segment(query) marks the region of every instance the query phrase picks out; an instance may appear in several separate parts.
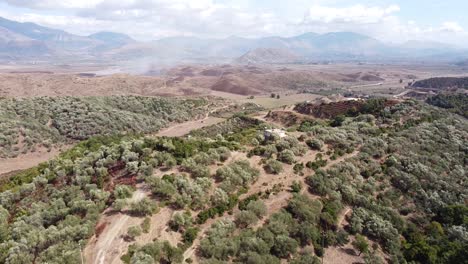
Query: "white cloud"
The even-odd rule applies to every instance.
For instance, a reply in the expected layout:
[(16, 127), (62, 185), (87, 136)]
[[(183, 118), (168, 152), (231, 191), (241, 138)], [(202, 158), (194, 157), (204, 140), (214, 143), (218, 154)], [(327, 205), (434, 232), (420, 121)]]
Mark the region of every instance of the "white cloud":
[(396, 5), (392, 5), (387, 7), (370, 7), (362, 5), (356, 5), (348, 7), (342, 8), (329, 7), (325, 6), (317, 5), (313, 5), (309, 10), (304, 19), (305, 23), (321, 22), (326, 23), (376, 23), (382, 21), (386, 17), (396, 12), (400, 11), (400, 7)]
[(88, 8), (92, 8), (104, 0), (78, 0), (80, 1), (74, 0), (32, 0), (34, 1), (28, 0), (3, 0), (7, 3), (16, 6), (29, 8), (36, 9), (65, 9)]
[(464, 32), (463, 26), (462, 28), (457, 22), (450, 21), (448, 22), (444, 22), (440, 28), (440, 31), (449, 32), (459, 33), (460, 32)]
[(440, 25), (421, 26), (416, 21), (405, 21), (399, 18), (400, 5), (372, 6), (360, 4), (337, 7), (336, 3), (330, 7), (331, 1), (289, 0), (287, 4), (275, 0), (266, 8), (260, 8), (250, 0), (229, 1), (225, 0), (63, 0), (2, 0), (12, 6), (17, 6), (32, 9), (27, 12), (23, 11), (17, 14), (10, 14), (0, 10), (0, 15), (15, 20), (36, 22), (47, 26), (60, 28), (76, 34), (86, 35), (101, 30), (111, 30), (129, 34), (139, 39), (146, 40), (170, 36), (180, 35), (206, 37), (224, 37), (234, 35), (248, 37), (256, 37), (276, 35), (290, 36), (307, 32), (323, 33), (333, 31), (351, 31), (369, 35), (385, 41), (400, 42), (412, 39), (438, 39), (442, 34), (447, 41), (464, 39), (466, 32), (457, 22), (448, 21)]

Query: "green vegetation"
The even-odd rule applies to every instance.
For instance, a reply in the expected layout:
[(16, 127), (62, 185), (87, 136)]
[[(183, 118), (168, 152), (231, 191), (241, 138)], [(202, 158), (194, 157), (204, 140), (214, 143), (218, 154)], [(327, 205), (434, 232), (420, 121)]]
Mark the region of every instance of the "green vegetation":
[(435, 106), (443, 108), (448, 109), (453, 112), (463, 116), (468, 119), (468, 94), (440, 94), (435, 96), (434, 96), (427, 99), (427, 103), (428, 103)]
[[(205, 150), (219, 160), (225, 160), (229, 155), (229, 150), (224, 147), (225, 141), (210, 141), (195, 139), (142, 138), (137, 136), (102, 136), (81, 142), (58, 158), (31, 170), (31, 172), (11, 176), (15, 181), (2, 183), (0, 197), (0, 206), (9, 216), (8, 225), (2, 225), (0, 247), (0, 262), (5, 263), (56, 263), (67, 258), (71, 263), (79, 263), (80, 256), (78, 244), (85, 244), (86, 240), (94, 233), (96, 224), (101, 212), (113, 201), (116, 210), (138, 216), (150, 215), (157, 212), (157, 204), (153, 199), (145, 198), (141, 201), (128, 203), (124, 200), (132, 196), (137, 176), (149, 182), (156, 194), (164, 196), (176, 205), (200, 208), (210, 205), (211, 197), (204, 191), (212, 184), (205, 178), (192, 179), (184, 177), (166, 177), (160, 182), (172, 188), (162, 188), (163, 192), (158, 191), (158, 182), (148, 175), (149, 168), (156, 169), (164, 169), (168, 160), (173, 160), (177, 163), (182, 163), (187, 159), (199, 159), (201, 151)], [(148, 232), (149, 227), (148, 223), (131, 229), (127, 237), (132, 241), (141, 231)], [(194, 238), (192, 229), (185, 237), (187, 241)]]
[(468, 89), (468, 77), (438, 77), (434, 78), (431, 78), (414, 82), (411, 87), (424, 88), (434, 88), (442, 90), (444, 89), (453, 88), (457, 88)]
[(0, 158), (14, 157), (22, 153), (33, 152), (40, 148), (49, 150), (55, 145), (73, 140), (82, 140), (98, 135), (105, 135), (127, 133), (150, 133), (155, 132), (170, 122), (179, 122), (189, 120), (201, 115), (206, 111), (204, 107), (209, 103), (204, 99), (194, 99), (188, 100), (132, 96), (120, 97), (47, 97), (16, 99), (10, 98), (0, 98)]
[[(247, 229), (240, 231), (240, 234), (234, 236), (236, 225), (228, 220), (223, 220), (214, 224), (208, 233), (207, 237), (201, 241), (200, 249), (203, 257), (209, 259), (216, 259), (222, 261), (232, 258), (239, 262), (244, 263), (253, 256), (259, 259), (272, 261), (277, 264), (281, 258), (288, 258), (294, 255), (300, 245), (304, 245), (311, 242), (319, 248), (321, 244), (319, 217), (323, 205), (318, 201), (312, 201), (303, 196), (295, 196), (290, 202), (286, 209), (271, 216), (266, 225), (255, 231)], [(241, 227), (256, 221), (254, 213), (249, 214), (242, 210), (237, 219), (241, 218)], [(239, 226), (238, 219), (235, 223)]]
[(359, 253), (359, 257), (362, 253), (366, 253), (368, 251), (369, 247), (369, 245), (365, 237), (359, 234), (357, 236), (356, 234), (356, 239), (352, 244)]
[(167, 241), (162, 242), (158, 241), (155, 241), (148, 244), (141, 246), (134, 244), (130, 246), (128, 252), (121, 258), (124, 263), (181, 263), (183, 259), (183, 253), (182, 249), (175, 247), (171, 246)]
[[(345, 116), (336, 127), (324, 122), (307, 125), (307, 132), (295, 132), (285, 137), (264, 135), (265, 125), (241, 114), (223, 123), (194, 132), (188, 138), (160, 138), (135, 135), (93, 137), (80, 143), (56, 159), (1, 182), (0, 205), (0, 263), (80, 263), (79, 243), (84, 244), (97, 230), (97, 223), (103, 212), (126, 214), (141, 218), (143, 224), (128, 227), (125, 239), (135, 242), (121, 259), (126, 263), (183, 263), (183, 252), (197, 241), (196, 256), (203, 263), (318, 263), (327, 248), (352, 244), (366, 263), (466, 263), (468, 219), (466, 173), (468, 121), (443, 109), (412, 101), (383, 107), (378, 101), (373, 101), (366, 113)], [(176, 211), (167, 225), (171, 230), (180, 234), (177, 244), (156, 240), (147, 244), (139, 243), (139, 236), (151, 230), (150, 216), (165, 206)], [(285, 195), (291, 198), (279, 207), (272, 200)], [(136, 203), (142, 192), (141, 186), (152, 193)], [(202, 224), (214, 218), (207, 232)], [(259, 174), (262, 166), (273, 175)]]
[(126, 238), (131, 241), (136, 240), (134, 239), (142, 234), (142, 231), (141, 227), (137, 226), (131, 226), (133, 227), (129, 227), (126, 236)]

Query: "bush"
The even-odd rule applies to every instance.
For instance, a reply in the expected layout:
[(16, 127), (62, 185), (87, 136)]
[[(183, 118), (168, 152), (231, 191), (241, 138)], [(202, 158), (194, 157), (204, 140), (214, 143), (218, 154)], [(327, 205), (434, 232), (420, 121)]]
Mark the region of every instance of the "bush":
[(189, 212), (186, 212), (182, 213), (175, 213), (172, 218), (173, 219), (169, 222), (169, 226), (170, 226), (172, 230), (177, 231), (181, 231), (185, 230), (191, 226), (193, 222), (193, 220), (190, 213)]
[(252, 212), (259, 218), (261, 218), (266, 215), (267, 211), (267, 209), (265, 205), (262, 201), (258, 200), (254, 201), (250, 201), (246, 208), (246, 210)]
[(228, 186), (242, 186), (247, 187), (251, 183), (257, 180), (259, 175), (259, 171), (251, 167), (249, 162), (245, 160), (241, 161), (236, 161), (232, 163), (217, 170), (216, 177), (221, 180), (224, 184), (222, 188), (229, 192), (232, 192)]
[(295, 160), (295, 156), (293, 152), (290, 150), (285, 150), (281, 152), (280, 152), (278, 156), (278, 160), (287, 164), (293, 164)]
[(259, 219), (255, 213), (250, 211), (240, 211), (235, 217), (235, 222), (237, 226), (241, 228), (245, 228), (255, 224), (257, 223)]
[(142, 228), (143, 233), (148, 233), (150, 232), (151, 224), (151, 219), (147, 217), (146, 217), (142, 223), (141, 226), (141, 230)]
[(302, 187), (303, 187), (301, 182), (297, 181), (293, 181), (293, 184), (291, 186), (291, 191), (294, 193), (300, 193), (302, 191)]
[(309, 147), (311, 149), (316, 151), (320, 151), (321, 150), (323, 146), (323, 142), (317, 139), (312, 139), (314, 140), (307, 140), (306, 143)]
[(282, 235), (275, 237), (275, 241), (274, 244), (272, 248), (272, 253), (277, 256), (281, 258), (286, 258), (295, 253), (298, 246), (298, 245), (297, 241), (287, 236)]
[(129, 198), (132, 196), (133, 192), (132, 188), (128, 186), (124, 185), (117, 185), (114, 190), (113, 194), (116, 199), (124, 199)]
[(147, 198), (144, 198), (140, 201), (131, 203), (130, 206), (130, 211), (131, 213), (136, 215), (143, 216), (151, 215), (157, 210), (157, 206), (156, 203)]
[(303, 176), (304, 164), (302, 163), (296, 163), (293, 168), (294, 173), (299, 175)]
[(353, 247), (359, 252), (359, 256), (363, 253), (367, 253), (369, 249), (369, 245), (365, 237), (359, 234), (357, 234), (355, 239), (352, 243)]
[(342, 126), (342, 125), (345, 120), (345, 116), (341, 115), (336, 116), (332, 121), (331, 120), (330, 126), (334, 127), (338, 127)]
[(187, 245), (192, 245), (194, 240), (196, 239), (198, 235), (199, 229), (195, 227), (190, 227), (184, 232), (183, 237), (183, 242)]
[(283, 170), (282, 164), (279, 162), (271, 159), (267, 161), (264, 167), (264, 168), (267, 173), (274, 174), (278, 174), (282, 172)]
[(134, 241), (136, 237), (140, 236), (142, 233), (142, 231), (140, 227), (138, 226), (133, 226), (128, 228), (127, 234), (126, 236), (129, 240)]

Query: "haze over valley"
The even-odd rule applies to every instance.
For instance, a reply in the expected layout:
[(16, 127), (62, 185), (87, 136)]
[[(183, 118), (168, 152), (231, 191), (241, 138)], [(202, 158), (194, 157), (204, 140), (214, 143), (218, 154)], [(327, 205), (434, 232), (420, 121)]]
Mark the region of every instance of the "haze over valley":
[(34, 1), (0, 0), (0, 263), (13, 264), (152, 264), (219, 263), (276, 264), (384, 264), (466, 264), (468, 259), (468, 35), (467, 4), (453, 0), (424, 2), (393, 0), (371, 1), (324, 1), (158, 0)]

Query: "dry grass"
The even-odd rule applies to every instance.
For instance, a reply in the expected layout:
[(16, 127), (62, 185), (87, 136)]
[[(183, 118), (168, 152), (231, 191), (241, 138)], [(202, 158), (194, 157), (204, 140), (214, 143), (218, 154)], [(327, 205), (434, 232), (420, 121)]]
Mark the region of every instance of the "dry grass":
[[(438, 75), (456, 76), (464, 73), (457, 68), (437, 66), (410, 66), (340, 64), (342, 65), (297, 65), (250, 67), (229, 65), (225, 66), (185, 66), (177, 67), (167, 70), (165, 75), (159, 76), (143, 76), (124, 74), (117, 74), (98, 77), (89, 77), (81, 76), (77, 73), (87, 71), (84, 67), (48, 68), (38, 68), (32, 67), (24, 68), (0, 66), (0, 96), (81, 96), (132, 95), (155, 96), (186, 96), (216, 94), (226, 97), (236, 95), (235, 99), (242, 100), (251, 94), (259, 97), (256, 102), (268, 108), (297, 102), (301, 96), (287, 96), (286, 93), (295, 93), (305, 91), (322, 94), (349, 91), (368, 94), (391, 95), (399, 93), (407, 83), (415, 77), (422, 78)], [(285, 98), (280, 101), (275, 101), (267, 98), (272, 92), (281, 94)], [(98, 72), (99, 67), (90, 67), (88, 72)], [(375, 86), (366, 86), (377, 82), (383, 84)]]

